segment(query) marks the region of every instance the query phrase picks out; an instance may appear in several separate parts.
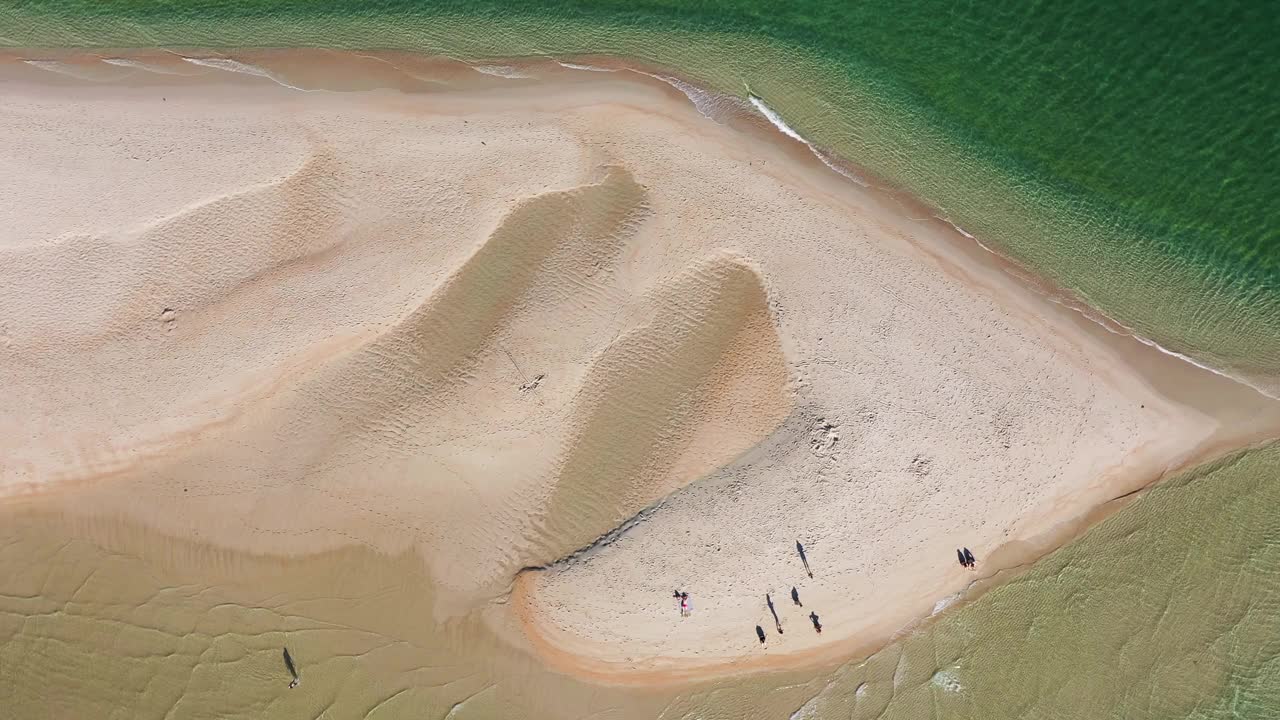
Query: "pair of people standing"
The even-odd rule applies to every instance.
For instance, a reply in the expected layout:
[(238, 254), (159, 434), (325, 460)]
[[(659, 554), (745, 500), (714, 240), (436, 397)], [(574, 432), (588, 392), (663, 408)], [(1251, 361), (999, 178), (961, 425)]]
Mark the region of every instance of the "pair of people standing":
[(969, 549), (965, 548), (956, 550), (958, 560), (961, 566), (972, 569), (976, 566), (976, 559)]
[(690, 615), (691, 611), (688, 593), (676, 589), (673, 593), (674, 598), (678, 599), (679, 603), (680, 613), (682, 617), (686, 617)]

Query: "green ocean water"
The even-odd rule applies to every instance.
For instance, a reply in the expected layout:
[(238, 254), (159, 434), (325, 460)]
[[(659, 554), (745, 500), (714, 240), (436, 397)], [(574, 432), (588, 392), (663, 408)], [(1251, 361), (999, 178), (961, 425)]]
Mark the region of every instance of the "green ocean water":
[[(809, 139), (928, 202), (956, 224), (1051, 277), (1144, 336), (1269, 387), (1280, 383), (1280, 107), (1280, 12), (1262, 2), (1067, 3), (662, 1), (470, 2), (155, 2), (70, 0), (0, 5), (0, 44), (17, 47), (216, 47), (308, 46), (410, 50), (472, 58), (591, 54), (621, 55), (668, 67), (723, 92), (744, 96), (748, 85)], [(1173, 480), (1015, 580), (867, 660), (837, 670), (795, 717), (1090, 718), (1280, 718), (1280, 455), (1273, 448), (1242, 453)], [(729, 708), (704, 717), (744, 717), (757, 691), (726, 687), (722, 695), (694, 708)]]

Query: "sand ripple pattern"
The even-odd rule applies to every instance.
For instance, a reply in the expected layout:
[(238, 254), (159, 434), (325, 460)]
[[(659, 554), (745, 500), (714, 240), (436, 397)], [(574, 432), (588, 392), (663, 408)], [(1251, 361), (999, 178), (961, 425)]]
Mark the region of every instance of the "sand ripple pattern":
[[(650, 212), (646, 190), (620, 165), (606, 163), (586, 170), (593, 179), (496, 203), (489, 228), (469, 252), (453, 237), (418, 245), (407, 222), (393, 223), (386, 215), (400, 198), (371, 198), (359, 179), (373, 170), (349, 151), (335, 150), (312, 130), (279, 176), (187, 200), (180, 209), (115, 230), (32, 238), (7, 246), (5, 305), (16, 308), (28, 295), (49, 298), (7, 336), (39, 359), (17, 385), (18, 402), (58, 406), (39, 442), (14, 445), (3, 470), (6, 493), (31, 494), (52, 487), (119, 483), (178, 501), (198, 493), (204, 508), (171, 507), (175, 523), (211, 523), (228, 542), (292, 552), (355, 542), (421, 550), (460, 608), (504, 589), (519, 567), (545, 564), (572, 553), (669, 493), (733, 458), (766, 435), (788, 412), (787, 372), (761, 280), (748, 261), (717, 250), (665, 279), (627, 273), (625, 253)], [(276, 316), (227, 339), (209, 330), (265, 311)], [(152, 376), (187, 377), (198, 367), (207, 382), (150, 384), (159, 392), (130, 393)], [(78, 403), (85, 387), (52, 381), (70, 376), (96, 379), (92, 392), (110, 402)], [(58, 299), (78, 295), (86, 310), (68, 324), (55, 309)], [(385, 286), (362, 299), (348, 296), (375, 269)], [(335, 303), (310, 319), (304, 307), (316, 303)], [(104, 428), (89, 441), (75, 427)]]
[(781, 349), (767, 306), (767, 296), (754, 269), (736, 258), (721, 255), (699, 263), (651, 292), (652, 316), (641, 326), (623, 334), (594, 360), (575, 407), (574, 429), (561, 452), (554, 493), (540, 529), (545, 551), (554, 557), (556, 547), (585, 547), (659, 498), (723, 464), (764, 438), (785, 416), (789, 407), (787, 375)]

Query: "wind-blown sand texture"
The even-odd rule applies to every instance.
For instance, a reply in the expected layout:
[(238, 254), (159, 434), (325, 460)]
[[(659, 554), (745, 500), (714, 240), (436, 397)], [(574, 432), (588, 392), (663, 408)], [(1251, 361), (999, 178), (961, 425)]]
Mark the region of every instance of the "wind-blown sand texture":
[[(418, 93), (378, 90), (314, 93), (169, 57), (170, 76), (111, 65), (127, 82), (87, 83), (37, 67), (9, 68), (0, 111), (0, 187), (9, 207), (0, 236), (0, 492), (12, 501), (52, 496), (67, 513), (125, 515), (171, 535), (255, 553), (309, 554), (361, 543), (382, 552), (417, 551), (437, 587), (436, 622), (482, 610), (494, 626), (565, 671), (622, 683), (851, 656), (944, 605), (976, 578), (1021, 564), (1074, 532), (1091, 512), (1189, 462), (1275, 430), (1276, 409), (1250, 390), (1105, 330), (1043, 295), (921, 210), (845, 181), (807, 152), (746, 121), (717, 125), (664, 86), (632, 73), (550, 71), (537, 80), (481, 76)], [(670, 595), (675, 587), (692, 593), (694, 614), (681, 620)], [(978, 553), (977, 573), (956, 565), (956, 546)], [(778, 636), (763, 600), (774, 595), (786, 634)], [(815, 577), (806, 576), (794, 548), (804, 542)], [(754, 625), (769, 629), (768, 649), (758, 647)], [(812, 632), (808, 611), (819, 612), (825, 632)]]

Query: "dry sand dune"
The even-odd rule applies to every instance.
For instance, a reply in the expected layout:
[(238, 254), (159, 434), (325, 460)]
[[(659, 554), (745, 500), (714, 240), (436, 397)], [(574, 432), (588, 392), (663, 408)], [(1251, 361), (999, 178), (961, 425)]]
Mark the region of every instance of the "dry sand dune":
[[(198, 76), (148, 75), (129, 84), (84, 84), (22, 65), (5, 69), (1, 189), (11, 201), (0, 236), (0, 364), (0, 492), (15, 502), (38, 497), (73, 515), (124, 515), (170, 535), (256, 553), (311, 554), (359, 543), (383, 552), (418, 551), (437, 589), (436, 620), (481, 611), (514, 644), (533, 647), (557, 668), (616, 681), (839, 657), (876, 644), (965, 588), (976, 576), (956, 566), (954, 546), (977, 550), (984, 576), (1027, 560), (1072, 532), (1091, 511), (1191, 460), (1275, 429), (1276, 409), (1248, 389), (1108, 332), (1028, 287), (937, 221), (916, 219), (894, 199), (852, 186), (807, 155), (747, 123), (712, 124), (667, 89), (629, 74), (555, 72), (508, 88), (489, 76), (428, 91), (297, 92), (262, 78), (211, 70)], [(787, 632), (760, 650), (752, 626), (772, 627), (764, 593), (774, 593)], [(693, 593), (696, 612), (680, 620), (669, 597), (676, 586)], [(804, 541), (816, 576), (806, 576), (794, 551)], [(820, 612), (826, 632), (813, 634), (805, 613)], [(799, 587), (803, 613), (785, 594)]]
[(551, 557), (568, 542), (571, 547), (585, 547), (661, 497), (728, 462), (766, 436), (786, 416), (789, 404), (786, 370), (758, 275), (749, 267), (733, 258), (717, 257), (697, 265), (651, 292), (652, 309), (637, 327), (618, 336), (594, 361), (575, 404), (574, 426), (560, 452), (561, 459), (554, 470), (555, 489), (540, 529)]

